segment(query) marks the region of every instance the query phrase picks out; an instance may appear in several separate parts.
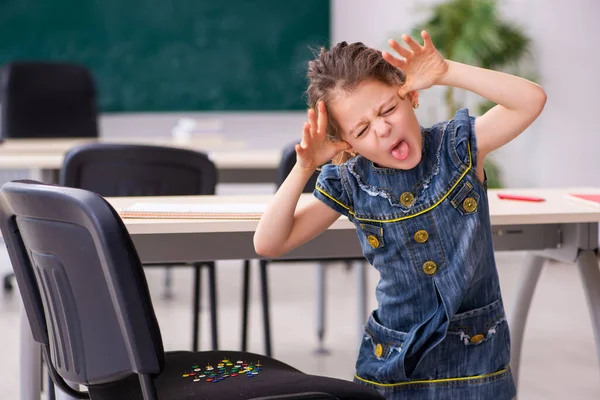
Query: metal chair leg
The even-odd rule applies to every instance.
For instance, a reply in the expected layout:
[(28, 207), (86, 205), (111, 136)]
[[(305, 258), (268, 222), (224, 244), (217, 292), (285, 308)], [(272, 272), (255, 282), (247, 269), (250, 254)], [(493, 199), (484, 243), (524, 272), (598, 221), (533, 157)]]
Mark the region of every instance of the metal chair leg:
[(192, 334), (192, 351), (199, 351), (199, 341), (200, 319), (200, 302), (201, 280), (201, 264), (193, 264), (194, 268), (194, 281), (193, 304), (193, 311)]
[(261, 287), (262, 291), (263, 320), (264, 324), (265, 349), (265, 353), (268, 357), (272, 357), (271, 340), (269, 306), (270, 306), (268, 294), (268, 281), (267, 270), (268, 260), (260, 260)]
[(248, 318), (249, 306), (249, 291), (250, 269), (250, 260), (244, 260), (243, 274), (243, 278), (242, 311), (242, 320), (241, 347), (241, 351), (246, 351), (247, 349)]
[(211, 315), (212, 341), (212, 350), (218, 350), (218, 332), (217, 309), (217, 292), (216, 273), (215, 262), (210, 262), (206, 264), (209, 274), (209, 288)]

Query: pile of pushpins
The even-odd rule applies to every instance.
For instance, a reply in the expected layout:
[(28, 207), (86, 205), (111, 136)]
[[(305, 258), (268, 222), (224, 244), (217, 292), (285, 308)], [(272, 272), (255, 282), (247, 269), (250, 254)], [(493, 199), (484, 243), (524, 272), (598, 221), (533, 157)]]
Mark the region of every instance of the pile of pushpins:
[(251, 378), (257, 375), (261, 369), (260, 360), (254, 364), (243, 361), (238, 361), (234, 364), (229, 359), (223, 359), (219, 364), (218, 362), (216, 369), (209, 364), (202, 369), (197, 365), (192, 365), (192, 371), (181, 375), (185, 378), (192, 378), (194, 382), (202, 382), (200, 381), (216, 383), (222, 380), (232, 377), (244, 376)]

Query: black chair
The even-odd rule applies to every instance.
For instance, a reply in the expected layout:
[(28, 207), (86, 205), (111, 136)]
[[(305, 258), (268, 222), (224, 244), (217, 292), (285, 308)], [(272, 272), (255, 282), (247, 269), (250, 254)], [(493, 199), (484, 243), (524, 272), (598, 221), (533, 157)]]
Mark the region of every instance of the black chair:
[[(93, 77), (86, 67), (68, 63), (24, 61), (5, 64), (0, 70), (0, 139), (13, 138), (59, 138), (82, 137), (98, 137), (96, 89)], [(11, 291), (13, 274), (8, 274), (3, 277), (4, 290)]]
[(77, 65), (66, 63), (34, 62), (13, 62), (3, 66), (0, 72), (0, 101), (2, 120), (0, 127), (0, 136), (7, 138), (41, 138), (98, 137), (96, 93), (94, 79), (87, 68)]
[[(66, 155), (60, 172), (59, 185), (89, 190), (104, 197), (115, 196), (168, 196), (191, 195), (211, 195), (215, 193), (217, 178), (217, 169), (211, 160), (203, 153), (180, 148), (129, 144), (120, 144), (92, 143), (73, 148)], [(218, 350), (216, 282), (215, 262), (190, 262), (194, 270), (193, 316), (192, 331), (192, 350), (197, 351), (199, 347), (199, 321), (201, 286), (201, 267), (208, 268), (212, 334), (212, 350)]]
[[(125, 226), (113, 208), (99, 195), (85, 190), (46, 185), (35, 182), (7, 182), (0, 190), (0, 228), (5, 239), (34, 340), (41, 344), (53, 381), (68, 395), (96, 400), (139, 399), (383, 399), (380, 395), (368, 388), (348, 381), (308, 375), (274, 359), (250, 353), (214, 351), (206, 352), (165, 352), (141, 263)], [(214, 365), (224, 359), (253, 363), (250, 378), (247, 372), (234, 377), (233, 373), (217, 385), (207, 382), (206, 365)], [(87, 386), (87, 393), (73, 389), (64, 382)], [(217, 373), (218, 380), (225, 374)]]
[[(366, 262), (365, 258), (343, 258), (341, 259), (304, 259), (298, 260), (288, 259), (284, 260), (274, 259), (260, 259), (259, 261), (262, 301), (265, 344), (265, 354), (271, 357), (272, 353), (270, 325), (270, 310), (267, 267), (272, 262), (316, 262), (318, 267), (318, 291), (317, 310), (318, 314), (317, 323), (317, 332), (318, 342), (317, 353), (326, 354), (327, 350), (323, 346), (325, 331), (325, 272), (328, 263), (337, 262), (346, 262), (347, 268), (351, 268), (353, 262)], [(249, 301), (250, 261), (244, 260), (242, 319), (242, 326), (241, 349), (245, 351), (247, 347), (247, 333)], [(300, 142), (294, 142), (284, 147), (275, 182), (278, 188), (282, 184), (296, 163), (296, 156), (295, 145)], [(310, 193), (314, 191), (319, 172), (315, 171), (303, 189), (303, 193)]]

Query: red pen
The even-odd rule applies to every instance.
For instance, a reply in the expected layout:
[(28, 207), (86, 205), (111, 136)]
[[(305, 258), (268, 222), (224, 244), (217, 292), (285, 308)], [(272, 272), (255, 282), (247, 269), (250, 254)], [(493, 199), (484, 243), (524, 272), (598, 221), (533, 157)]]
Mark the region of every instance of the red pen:
[(498, 196), (500, 199), (507, 200), (525, 201), (534, 202), (541, 202), (545, 201), (545, 199), (540, 197), (526, 196), (517, 195), (505, 194), (499, 193)]

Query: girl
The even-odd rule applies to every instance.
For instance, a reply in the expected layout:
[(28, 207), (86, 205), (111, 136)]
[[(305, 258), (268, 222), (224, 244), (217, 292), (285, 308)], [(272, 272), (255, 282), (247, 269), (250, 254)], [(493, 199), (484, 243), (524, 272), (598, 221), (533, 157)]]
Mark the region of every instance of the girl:
[[(500, 291), (494, 256), (483, 162), (486, 155), (515, 138), (535, 120), (544, 107), (546, 95), (538, 85), (514, 76), (445, 60), (439, 53), (426, 32), (422, 32), (423, 46), (407, 35), (402, 35), (407, 48), (390, 39), (389, 44), (400, 57), (368, 48), (361, 43), (348, 44), (343, 42), (328, 51), (324, 50), (308, 65), (308, 121), (304, 126), (301, 143), (296, 147), (297, 163), (277, 192), (258, 225), (254, 238), (255, 252), (266, 257), (277, 257), (314, 238), (343, 214), (355, 224), (364, 256), (380, 273), (377, 294), (378, 307), (369, 317), (357, 360), (355, 382), (376, 388), (389, 399), (513, 399), (517, 392), (509, 369), (510, 339)], [(427, 129), (420, 127), (413, 109), (418, 107), (418, 91), (435, 85), (445, 85), (468, 90), (498, 104), (482, 116), (472, 117), (466, 109), (459, 110), (452, 120), (439, 123)], [(314, 170), (332, 159), (334, 163), (323, 166), (314, 193), (315, 199), (301, 207), (296, 207), (304, 186)]]

